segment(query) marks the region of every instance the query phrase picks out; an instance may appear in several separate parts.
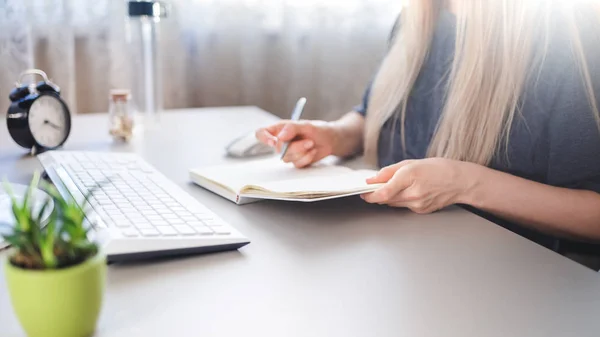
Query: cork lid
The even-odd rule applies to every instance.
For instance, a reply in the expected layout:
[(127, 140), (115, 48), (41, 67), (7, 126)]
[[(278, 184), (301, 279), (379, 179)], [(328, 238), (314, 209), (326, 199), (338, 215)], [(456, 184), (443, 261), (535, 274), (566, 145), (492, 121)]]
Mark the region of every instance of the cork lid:
[(109, 95), (110, 99), (113, 101), (126, 101), (130, 99), (131, 93), (130, 95), (130, 90), (126, 89), (111, 89)]

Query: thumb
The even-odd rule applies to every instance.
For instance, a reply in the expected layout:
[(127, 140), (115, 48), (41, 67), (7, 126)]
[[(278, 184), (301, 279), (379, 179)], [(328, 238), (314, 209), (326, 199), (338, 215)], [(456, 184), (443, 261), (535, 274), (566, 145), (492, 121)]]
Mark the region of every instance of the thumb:
[(405, 160), (398, 163), (384, 167), (373, 177), (367, 179), (367, 183), (370, 184), (385, 183), (389, 181), (400, 168), (405, 166), (413, 162), (413, 160)]

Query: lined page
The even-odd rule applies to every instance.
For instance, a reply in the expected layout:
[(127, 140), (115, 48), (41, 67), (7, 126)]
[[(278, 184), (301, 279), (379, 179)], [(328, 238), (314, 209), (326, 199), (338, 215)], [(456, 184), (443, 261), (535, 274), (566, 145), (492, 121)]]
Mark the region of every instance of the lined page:
[(378, 171), (368, 170), (360, 170), (358, 171), (352, 171), (334, 175), (305, 177), (299, 179), (282, 181), (267, 182), (259, 184), (255, 186), (245, 188), (242, 192), (250, 194), (271, 195), (275, 195), (292, 197), (292, 196), (312, 198), (313, 197), (320, 197), (328, 195), (340, 195), (362, 191), (372, 191), (380, 185), (370, 185), (366, 183), (366, 179), (375, 175)]
[(327, 177), (326, 179), (354, 171), (345, 167), (322, 164), (314, 165), (308, 168), (298, 169), (294, 167), (292, 163), (284, 163), (278, 158), (269, 158), (236, 164), (229, 164), (192, 170), (191, 173), (202, 177), (237, 192), (241, 191), (246, 185), (263, 186), (267, 186), (273, 182), (285, 181), (303, 179), (315, 177)]

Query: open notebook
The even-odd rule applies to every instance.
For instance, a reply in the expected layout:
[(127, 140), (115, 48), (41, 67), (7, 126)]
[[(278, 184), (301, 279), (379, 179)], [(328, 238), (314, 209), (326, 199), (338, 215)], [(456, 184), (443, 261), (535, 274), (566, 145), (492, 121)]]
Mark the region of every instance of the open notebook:
[(316, 164), (309, 168), (297, 169), (291, 164), (282, 163), (278, 158), (270, 158), (241, 163), (201, 168), (190, 170), (190, 178), (195, 183), (238, 204), (243, 204), (264, 199), (310, 202), (343, 197), (374, 191), (381, 184), (366, 184), (366, 178), (376, 175), (377, 171), (369, 170), (353, 170), (345, 167), (322, 164)]

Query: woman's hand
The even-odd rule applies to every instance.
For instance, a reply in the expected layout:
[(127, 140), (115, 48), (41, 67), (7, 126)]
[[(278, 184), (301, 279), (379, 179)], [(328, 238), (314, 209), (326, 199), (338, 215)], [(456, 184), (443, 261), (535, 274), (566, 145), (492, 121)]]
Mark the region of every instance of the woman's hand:
[(382, 187), (371, 193), (361, 195), (364, 200), (371, 203), (385, 204), (396, 207), (406, 207), (417, 213), (423, 214), (430, 213), (456, 203), (462, 203), (467, 192), (474, 186), (478, 172), (482, 166), (470, 163), (440, 158), (430, 158), (419, 160), (407, 160), (381, 169), (376, 176), (367, 180), (368, 184), (385, 183)]
[(270, 126), (256, 130), (256, 138), (263, 143), (276, 148), (277, 152), (281, 152), (284, 143), (290, 142), (287, 152), (283, 159), (284, 162), (291, 162), (298, 168), (305, 167), (326, 157), (332, 154), (335, 138), (335, 130), (329, 123), (320, 121), (302, 121), (294, 122), (286, 120)]

